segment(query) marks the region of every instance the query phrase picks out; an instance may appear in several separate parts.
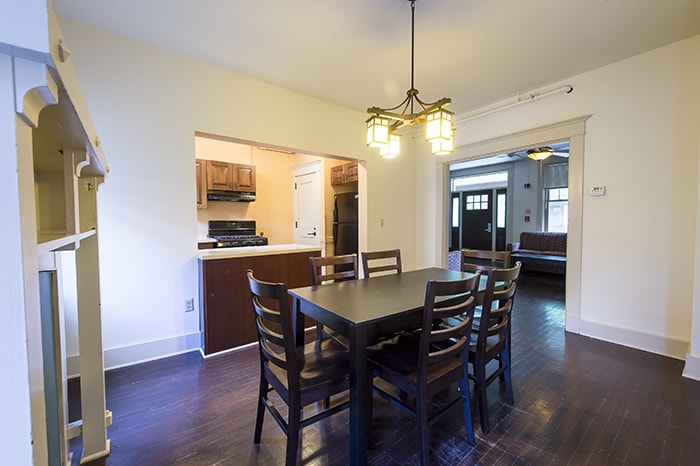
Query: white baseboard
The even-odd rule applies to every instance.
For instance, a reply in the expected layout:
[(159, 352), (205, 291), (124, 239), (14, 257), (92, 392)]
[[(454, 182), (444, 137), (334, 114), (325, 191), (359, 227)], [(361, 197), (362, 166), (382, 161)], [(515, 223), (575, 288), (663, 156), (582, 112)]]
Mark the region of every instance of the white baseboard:
[(578, 322), (579, 334), (602, 340), (681, 360), (685, 360), (688, 353), (689, 342), (670, 338), (662, 335), (655, 335), (643, 333), (633, 330), (614, 327), (588, 321), (581, 320)]
[[(191, 334), (177, 336), (171, 338), (104, 350), (104, 366), (105, 370), (118, 368), (197, 350), (201, 348), (201, 335), (199, 331)], [(67, 377), (71, 378), (79, 376), (79, 355), (67, 357)]]
[(683, 375), (684, 377), (700, 381), (700, 357), (695, 356), (688, 354), (685, 359), (686, 363), (684, 368)]

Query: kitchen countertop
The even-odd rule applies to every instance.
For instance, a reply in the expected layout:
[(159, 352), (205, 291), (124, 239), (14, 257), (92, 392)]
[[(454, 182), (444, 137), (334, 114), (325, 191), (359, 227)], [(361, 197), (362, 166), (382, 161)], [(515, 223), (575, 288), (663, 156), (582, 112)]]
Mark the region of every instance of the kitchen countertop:
[(285, 244), (281, 245), (252, 246), (242, 247), (218, 248), (198, 250), (198, 257), (202, 260), (211, 260), (229, 258), (257, 256), (265, 255), (282, 254), (302, 252), (313, 251), (321, 251), (321, 246), (316, 247), (298, 244)]

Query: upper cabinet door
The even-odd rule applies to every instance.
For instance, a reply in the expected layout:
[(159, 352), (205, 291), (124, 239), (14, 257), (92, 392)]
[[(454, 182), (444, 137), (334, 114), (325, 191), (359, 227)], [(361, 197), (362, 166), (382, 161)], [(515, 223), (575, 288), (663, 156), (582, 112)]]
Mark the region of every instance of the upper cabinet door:
[(256, 192), (256, 175), (254, 166), (241, 164), (233, 164), (233, 178), (234, 176), (233, 188), (235, 191), (250, 192)]
[(234, 190), (234, 182), (233, 167), (232, 163), (208, 160), (207, 163), (207, 179), (208, 189), (217, 190), (227, 190), (229, 191)]

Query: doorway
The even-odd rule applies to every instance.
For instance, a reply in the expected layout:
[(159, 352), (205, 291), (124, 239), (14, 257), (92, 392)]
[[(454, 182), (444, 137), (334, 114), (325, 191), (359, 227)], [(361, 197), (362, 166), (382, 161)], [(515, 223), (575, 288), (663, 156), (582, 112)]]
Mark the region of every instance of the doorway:
[[(444, 227), (442, 234), (434, 238), (438, 251), (447, 251), (449, 244), (451, 224), (448, 220), (452, 198), (450, 191), (450, 166), (463, 161), (474, 161), (501, 154), (558, 141), (568, 141), (570, 150), (568, 168), (568, 217), (567, 242), (566, 303), (566, 330), (576, 334), (580, 333), (582, 239), (583, 169), (586, 122), (591, 115), (585, 115), (571, 120), (561, 121), (548, 125), (529, 129), (459, 147), (452, 156), (444, 159), (442, 167), (442, 176), (438, 178), (436, 188), (443, 197), (444, 208), (437, 219)], [(508, 219), (518, 218), (520, 212), (513, 215), (512, 208)], [(443, 252), (442, 263), (447, 264), (447, 258)]]
[(323, 229), (321, 224), (324, 208), (322, 179), (321, 175), (323, 165), (321, 160), (301, 165), (293, 168), (294, 210), (294, 243), (315, 247), (320, 247), (322, 243)]
[(507, 191), (504, 187), (485, 190), (457, 192), (452, 193), (452, 207), (453, 211), (451, 222), (450, 250), (469, 249), (498, 250), (505, 250), (506, 243)]

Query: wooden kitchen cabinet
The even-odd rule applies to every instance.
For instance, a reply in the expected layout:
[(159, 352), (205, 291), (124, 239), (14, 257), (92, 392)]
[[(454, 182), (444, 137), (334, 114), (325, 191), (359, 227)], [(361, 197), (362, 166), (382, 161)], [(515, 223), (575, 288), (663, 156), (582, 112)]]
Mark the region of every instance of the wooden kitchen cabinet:
[(206, 164), (207, 178), (207, 189), (217, 190), (234, 191), (233, 178), (233, 164), (226, 162), (208, 160)]
[(257, 334), (254, 315), (246, 273), (248, 269), (253, 270), (258, 278), (271, 282), (281, 282), (292, 288), (312, 285), (309, 270), (309, 257), (321, 255), (320, 250), (284, 253), (199, 260), (200, 288), (200, 307), (202, 314), (202, 337), (204, 354), (206, 355), (256, 342)]
[(344, 164), (336, 166), (331, 168), (331, 185), (338, 185), (347, 183), (358, 182), (358, 162), (349, 162)]
[(249, 192), (256, 192), (256, 176), (255, 167), (251, 165), (239, 164), (232, 164), (234, 191)]
[(207, 179), (208, 189), (215, 190), (250, 192), (255, 192), (256, 188), (255, 174), (255, 166), (250, 165), (208, 160), (206, 164)]
[(198, 209), (202, 209), (207, 208), (207, 161), (200, 159), (196, 159), (196, 203)]

